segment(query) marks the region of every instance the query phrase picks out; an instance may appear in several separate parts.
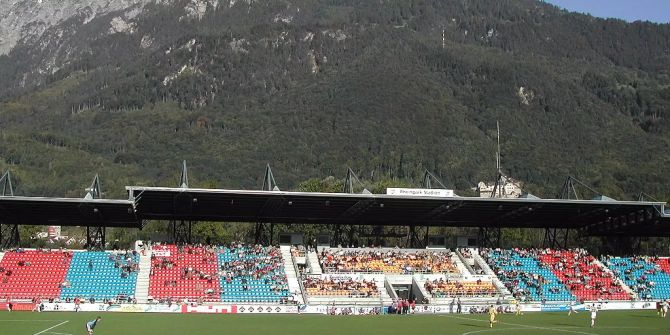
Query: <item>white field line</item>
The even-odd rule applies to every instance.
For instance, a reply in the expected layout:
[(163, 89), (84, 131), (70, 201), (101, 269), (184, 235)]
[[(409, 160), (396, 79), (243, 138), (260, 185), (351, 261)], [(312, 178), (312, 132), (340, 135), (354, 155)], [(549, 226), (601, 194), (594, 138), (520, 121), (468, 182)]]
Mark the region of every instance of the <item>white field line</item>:
[(0, 320), (0, 322), (53, 322), (60, 321), (62, 320)]
[[(554, 328), (534, 326), (528, 325), (511, 323), (507, 322), (498, 322), (498, 324), (503, 324), (534, 329), (549, 330), (553, 331), (570, 333), (588, 335), (597, 335), (597, 334), (585, 332)], [(451, 318), (463, 319), (463, 320), (483, 322), (487, 323), (490, 321), (485, 320), (470, 318), (455, 316), (447, 315), (443, 315)]]
[(488, 329), (478, 330), (467, 332), (460, 335), (468, 335), (481, 333), (488, 332), (501, 332), (510, 331), (515, 330), (513, 331), (524, 330), (528, 330), (528, 328), (496, 328), (492, 329)]
[(34, 334), (32, 335), (38, 335), (44, 333), (48, 331), (64, 324), (70, 321), (66, 320), (54, 326), (53, 326), (41, 331)]
[[(531, 328), (526, 327), (522, 328), (498, 328), (478, 330), (467, 332), (460, 335), (468, 335), (481, 333), (488, 332), (504, 332), (514, 330), (531, 330)], [(655, 328), (633, 327), (597, 327), (593, 329), (653, 329), (658, 329), (660, 328)], [(581, 328), (577, 326), (566, 326), (564, 327), (555, 327), (550, 329), (556, 331), (563, 331), (564, 329), (577, 328)]]

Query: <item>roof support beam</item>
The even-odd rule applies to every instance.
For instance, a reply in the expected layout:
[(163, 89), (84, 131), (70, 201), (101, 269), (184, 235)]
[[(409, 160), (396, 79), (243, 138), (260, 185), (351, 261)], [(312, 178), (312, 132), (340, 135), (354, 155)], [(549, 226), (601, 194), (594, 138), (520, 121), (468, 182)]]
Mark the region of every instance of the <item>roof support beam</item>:
[(463, 201), (457, 201), (445, 203), (435, 208), (429, 212), (414, 221), (417, 222), (422, 222), (428, 220), (433, 220), (438, 219), (449, 213), (453, 212), (457, 210), (462, 207), (463, 207), (464, 203)]
[(342, 213), (337, 219), (340, 220), (350, 220), (355, 219), (363, 215), (366, 211), (377, 203), (376, 200), (369, 199), (365, 200), (361, 200), (357, 202)]

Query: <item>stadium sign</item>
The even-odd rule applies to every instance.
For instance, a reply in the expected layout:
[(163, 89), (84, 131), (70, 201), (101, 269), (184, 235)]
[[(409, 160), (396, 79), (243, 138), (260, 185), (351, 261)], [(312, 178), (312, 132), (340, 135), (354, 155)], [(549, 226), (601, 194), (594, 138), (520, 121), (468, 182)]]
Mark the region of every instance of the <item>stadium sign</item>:
[(407, 196), (426, 197), (454, 197), (454, 191), (447, 189), (428, 189), (406, 188), (387, 188), (387, 195)]

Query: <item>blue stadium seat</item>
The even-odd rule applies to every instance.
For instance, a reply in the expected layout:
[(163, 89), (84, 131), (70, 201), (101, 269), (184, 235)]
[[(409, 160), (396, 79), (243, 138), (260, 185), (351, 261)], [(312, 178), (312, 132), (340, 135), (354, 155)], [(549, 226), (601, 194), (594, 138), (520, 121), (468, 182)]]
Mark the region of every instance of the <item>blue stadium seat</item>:
[[(288, 286), (286, 283), (286, 275), (285, 275), (283, 264), (255, 279), (252, 275), (233, 276), (231, 282), (227, 282), (225, 276), (221, 276), (219, 280), (221, 289), (221, 302), (227, 302), (278, 303), (280, 300), (289, 296)], [(254, 261), (254, 269), (258, 270), (265, 269), (272, 265), (273, 261), (268, 253), (255, 254), (251, 252), (249, 247), (244, 247), (240, 248), (244, 251), (242, 258), (239, 253), (240, 249), (234, 250), (225, 247), (221, 247), (218, 254), (219, 267), (230, 262), (243, 261)], [(247, 290), (244, 289), (244, 281), (246, 281)], [(279, 289), (275, 290), (272, 289), (279, 286)]]
[[(635, 259), (627, 257), (614, 257), (604, 262), (613, 272), (638, 294), (639, 298), (643, 299), (647, 298), (652, 299), (670, 299), (670, 275), (656, 267), (655, 263), (647, 261), (641, 258)], [(656, 284), (652, 287), (648, 285), (651, 280)], [(625, 274), (628, 269), (629, 273)], [(651, 271), (655, 271), (652, 275)]]
[[(514, 280), (518, 281), (518, 289), (524, 290), (528, 288), (530, 293), (529, 298), (534, 301), (542, 301), (543, 299), (547, 301), (573, 301), (577, 299), (554, 274), (550, 269), (542, 266), (539, 260), (533, 257), (524, 257), (514, 250), (492, 250), (487, 254), (492, 263), (494, 272), (496, 267), (507, 272), (516, 271), (520, 273), (513, 278), (509, 279), (499, 276), (505, 285)], [(536, 274), (543, 277), (547, 283), (542, 285), (540, 291), (529, 286), (529, 281), (524, 278), (521, 273), (532, 274)]]
[[(61, 299), (80, 297), (87, 300), (91, 298), (98, 300), (115, 298), (120, 295), (125, 296), (134, 296), (135, 292), (137, 277), (137, 272), (130, 272), (127, 277), (122, 278), (122, 269), (119, 267), (115, 267), (116, 259), (112, 260), (109, 258), (112, 253), (106, 252), (75, 252), (70, 265), (66, 278), (71, 287), (63, 287), (61, 291)], [(131, 256), (132, 262), (139, 263), (139, 256)], [(126, 260), (120, 260), (120, 265), (126, 265)]]

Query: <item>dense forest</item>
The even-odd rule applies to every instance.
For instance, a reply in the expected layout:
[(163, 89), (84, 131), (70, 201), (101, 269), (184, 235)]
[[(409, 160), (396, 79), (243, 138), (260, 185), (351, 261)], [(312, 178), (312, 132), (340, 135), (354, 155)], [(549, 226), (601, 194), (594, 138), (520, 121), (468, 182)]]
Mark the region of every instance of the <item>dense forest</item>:
[[(7, 55), (0, 56), (0, 170), (11, 169), (19, 195), (81, 197), (95, 172), (101, 174), (107, 198), (123, 198), (125, 184), (176, 186), (181, 160), (189, 161), (192, 186), (259, 189), (265, 164), (271, 164), (281, 189), (302, 189), (307, 183), (333, 176), (340, 184), (348, 166), (367, 184), (419, 186), (425, 170), (431, 171), (459, 194), (470, 195), (477, 182), (495, 177), (496, 121), (500, 122), (504, 173), (523, 181), (528, 191), (541, 197), (555, 197), (565, 176), (572, 175), (614, 199), (633, 199), (641, 191), (660, 199), (668, 199), (670, 126), (670, 25), (603, 19), (563, 11), (551, 5), (531, 0), (387, 0), (375, 2), (356, 0), (282, 0), (222, 2), (199, 15), (187, 15), (188, 0), (151, 3), (121, 31), (110, 29), (110, 23), (124, 15), (115, 12), (89, 21), (83, 13), (49, 29), (39, 40), (20, 43)], [(220, 232), (232, 239), (234, 232)]]

